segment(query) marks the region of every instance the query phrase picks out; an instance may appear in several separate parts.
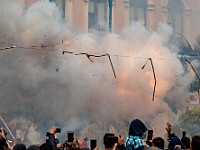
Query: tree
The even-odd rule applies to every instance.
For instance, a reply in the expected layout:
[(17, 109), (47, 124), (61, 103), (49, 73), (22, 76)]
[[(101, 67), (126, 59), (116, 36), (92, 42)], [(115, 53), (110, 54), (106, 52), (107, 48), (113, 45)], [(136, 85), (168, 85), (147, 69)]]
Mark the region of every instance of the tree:
[(184, 130), (190, 135), (192, 136), (196, 135), (200, 135), (200, 108), (198, 108), (196, 107), (191, 109), (187, 108), (186, 111), (181, 114), (179, 118), (180, 127)]
[[(182, 63), (183, 64), (184, 64), (186, 59), (190, 61), (197, 60), (199, 61), (200, 59), (200, 36), (197, 37), (196, 40), (195, 44), (192, 46), (186, 38), (182, 35), (181, 34), (181, 38), (178, 39), (179, 42), (178, 47), (180, 50), (179, 55), (181, 56), (180, 59)], [(196, 80), (192, 82), (191, 85), (190, 91), (197, 91), (198, 89), (198, 80)], [(196, 69), (195, 67), (196, 73), (200, 75), (200, 69), (199, 65)]]

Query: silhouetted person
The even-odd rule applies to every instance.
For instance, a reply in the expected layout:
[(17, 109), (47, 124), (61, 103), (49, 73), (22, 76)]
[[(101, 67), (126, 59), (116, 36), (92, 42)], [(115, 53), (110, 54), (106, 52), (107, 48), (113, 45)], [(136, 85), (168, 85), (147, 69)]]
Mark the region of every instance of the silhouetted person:
[(152, 141), (152, 143), (153, 147), (152, 145), (151, 150), (164, 150), (164, 139), (161, 137), (155, 137)]
[(36, 145), (32, 145), (28, 147), (27, 150), (40, 150), (40, 147)]
[(184, 144), (186, 149), (189, 149), (190, 147), (190, 137), (189, 139), (186, 135), (186, 132), (184, 131), (182, 132), (182, 136), (181, 140), (183, 144)]
[(114, 137), (114, 134), (110, 133), (106, 133), (103, 138), (103, 143), (105, 147), (105, 150), (113, 150), (116, 146), (116, 144), (114, 142), (110, 141), (110, 137)]
[(182, 150), (182, 149), (180, 145), (176, 145), (174, 148), (174, 150)]
[[(11, 149), (11, 147), (7, 139), (7, 133), (1, 126), (0, 131), (0, 135), (1, 143), (4, 145), (0, 145), (0, 148), (2, 146), (7, 149)], [(13, 145), (12, 146), (16, 145), (15, 144), (15, 138), (13, 138)], [(6, 143), (7, 144), (4, 143), (5, 141)]]
[(45, 143), (40, 146), (40, 150), (53, 150), (53, 146), (52, 148), (51, 143), (47, 142), (48, 143)]
[(118, 150), (126, 150), (124, 146), (124, 140), (123, 136), (119, 134), (118, 136), (113, 135), (115, 134), (110, 133), (106, 133), (104, 136), (103, 140), (105, 148), (105, 150), (109, 150), (113, 149)]
[(23, 144), (16, 144), (13, 148), (13, 150), (26, 150), (26, 146)]
[(179, 147), (180, 145), (182, 149), (185, 149), (185, 146), (182, 142), (174, 133), (172, 129), (172, 125), (169, 123), (167, 123), (167, 125), (166, 129), (168, 133), (168, 139), (169, 143), (168, 146), (168, 150), (174, 150), (175, 146), (179, 145)]
[(129, 129), (129, 135), (126, 140), (125, 144), (125, 148), (128, 150), (142, 150), (146, 148), (147, 146), (147, 145), (142, 136), (143, 136), (143, 135), (147, 130), (147, 129), (143, 122), (138, 119), (134, 119), (131, 123)]
[(174, 148), (178, 145), (183, 149), (185, 149), (185, 146), (178, 137), (174, 136), (176, 137), (171, 137), (169, 141), (168, 148), (168, 150), (174, 150)]
[(50, 143), (53, 149), (54, 150), (60, 150), (58, 149), (62, 148), (63, 145), (60, 143), (57, 135), (57, 128), (53, 127), (52, 128), (51, 126), (50, 131), (51, 132), (47, 133), (48, 138), (49, 136), (48, 143)]
[(193, 137), (191, 143), (191, 150), (200, 150), (200, 136), (198, 135), (197, 135)]
[(0, 138), (0, 150), (4, 150), (8, 149), (8, 146), (5, 139), (1, 137)]

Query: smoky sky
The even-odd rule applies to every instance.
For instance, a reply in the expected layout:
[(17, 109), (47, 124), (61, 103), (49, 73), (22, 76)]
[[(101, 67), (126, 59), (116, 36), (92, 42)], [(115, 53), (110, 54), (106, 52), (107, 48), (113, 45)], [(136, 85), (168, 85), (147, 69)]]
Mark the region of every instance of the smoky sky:
[[(37, 137), (37, 133), (32, 131), (39, 131), (43, 134), (48, 131), (50, 126), (55, 125), (61, 127), (63, 131), (72, 130), (78, 131), (81, 137), (86, 136), (96, 138), (95, 133), (103, 132), (108, 132), (110, 125), (114, 126), (119, 132), (127, 130), (127, 124), (134, 118), (139, 118), (145, 122), (149, 127), (158, 120), (167, 121), (171, 121), (175, 118), (169, 103), (180, 110), (185, 108), (188, 95), (194, 95), (197, 93), (190, 93), (188, 87), (194, 79), (194, 74), (190, 71), (185, 71), (183, 66), (178, 58), (178, 49), (169, 43), (170, 38), (173, 32), (170, 26), (160, 23), (155, 32), (148, 32), (141, 22), (134, 22), (120, 34), (102, 32), (84, 33), (78, 32), (72, 27), (68, 21), (64, 21), (61, 17), (58, 9), (54, 3), (50, 3), (46, 0), (39, 1), (26, 9), (17, 2), (10, 0), (0, 0), (0, 42), (1, 48), (15, 45), (16, 48), (1, 51), (0, 58), (0, 111), (2, 116), (11, 127), (16, 122), (26, 122), (28, 126), (33, 126), (28, 133)], [(108, 57), (90, 57), (93, 63), (84, 55), (76, 55), (74, 54), (85, 53), (97, 55), (110, 54), (117, 78), (114, 77), (112, 68)], [(152, 60), (157, 80), (155, 98), (152, 102), (152, 96), (154, 85), (154, 78), (150, 62), (148, 62), (144, 69), (141, 69), (149, 57), (153, 59)], [(91, 127), (93, 134), (88, 132), (82, 132)], [(63, 54), (62, 51), (69, 51), (74, 53), (67, 53)], [(194, 62), (196, 67), (199, 63)], [(163, 128), (164, 124), (160, 124)]]

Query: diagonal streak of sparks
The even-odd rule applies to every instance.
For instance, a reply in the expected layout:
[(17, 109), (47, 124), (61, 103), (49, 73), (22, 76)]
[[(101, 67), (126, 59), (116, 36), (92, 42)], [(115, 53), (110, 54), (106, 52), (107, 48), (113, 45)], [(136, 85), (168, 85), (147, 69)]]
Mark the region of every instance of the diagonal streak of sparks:
[(147, 65), (148, 61), (150, 61), (153, 73), (154, 79), (154, 87), (153, 92), (152, 101), (154, 101), (155, 95), (156, 86), (157, 82), (155, 71), (153, 64), (153, 62), (151, 58), (149, 58), (146, 62), (141, 69), (143, 70), (146, 65)]

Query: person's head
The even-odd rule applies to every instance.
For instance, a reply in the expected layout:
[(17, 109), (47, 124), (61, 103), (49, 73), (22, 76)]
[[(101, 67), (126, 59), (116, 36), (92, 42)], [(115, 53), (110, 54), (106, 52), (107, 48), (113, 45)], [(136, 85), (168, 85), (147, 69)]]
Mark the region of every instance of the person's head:
[(52, 149), (51, 143), (47, 142), (48, 143), (45, 143), (40, 146), (40, 150), (53, 150), (53, 147)]
[(28, 147), (27, 150), (40, 150), (40, 147), (36, 145), (32, 145)]
[(78, 140), (78, 144), (80, 148), (86, 148), (87, 146), (87, 144), (85, 140)]
[(7, 136), (7, 132), (5, 131), (6, 130), (1, 127), (0, 128), (0, 133), (4, 133), (5, 137)]
[(200, 150), (200, 136), (198, 135), (197, 135), (193, 137), (191, 143), (191, 149), (194, 150)]
[(142, 136), (147, 130), (147, 129), (143, 122), (138, 119), (134, 119), (131, 123), (129, 129), (129, 135), (136, 136)]
[(114, 138), (114, 134), (110, 133), (106, 133), (104, 136), (103, 141), (103, 145), (104, 143), (105, 148), (110, 148), (114, 147), (114, 144), (116, 143), (114, 143), (109, 140), (110, 139), (108, 138), (113, 136)]
[(26, 150), (26, 146), (23, 144), (18, 144), (14, 146), (13, 149), (14, 150)]
[(186, 131), (182, 131), (182, 137), (185, 137), (186, 135)]
[(156, 147), (161, 148), (159, 149), (164, 149), (164, 139), (161, 137), (155, 137), (152, 141), (153, 146)]
[(8, 146), (5, 139), (0, 136), (0, 150), (3, 150), (7, 148)]
[(182, 150), (180, 145), (176, 145), (174, 148), (174, 150)]

